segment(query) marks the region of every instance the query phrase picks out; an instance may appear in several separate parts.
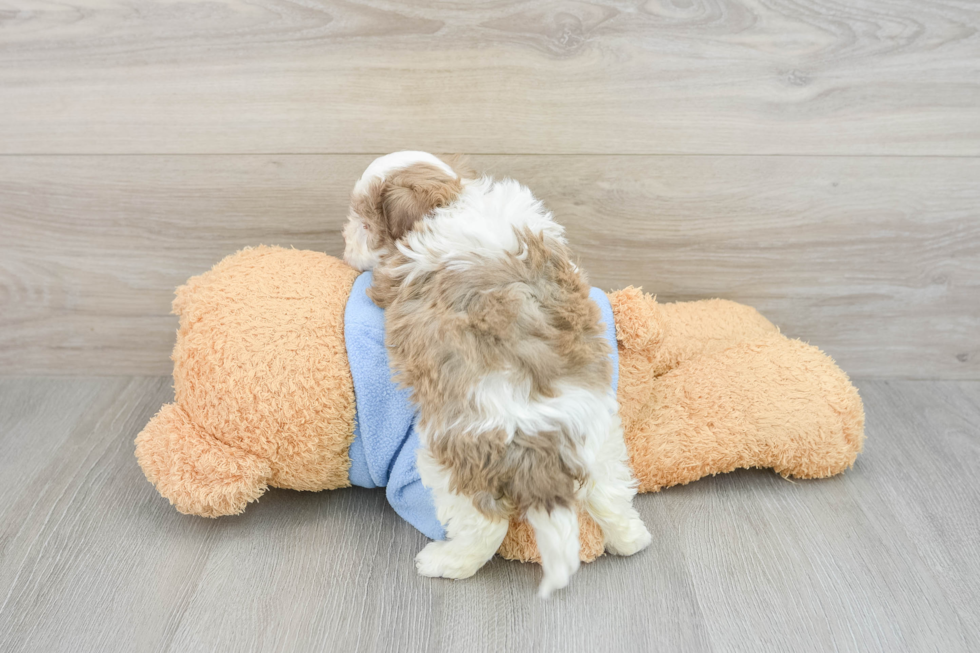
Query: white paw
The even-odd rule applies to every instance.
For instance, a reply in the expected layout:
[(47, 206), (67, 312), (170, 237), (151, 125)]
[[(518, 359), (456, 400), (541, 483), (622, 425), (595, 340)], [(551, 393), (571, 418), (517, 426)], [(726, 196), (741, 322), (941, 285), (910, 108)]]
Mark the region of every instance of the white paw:
[(640, 518), (633, 518), (628, 521), (622, 529), (606, 532), (605, 548), (612, 554), (623, 556), (630, 556), (647, 547), (653, 539)]
[(448, 541), (436, 541), (428, 544), (418, 553), (415, 559), (417, 571), (420, 575), (434, 578), (438, 577), (456, 579), (462, 579), (470, 577), (483, 566), (485, 560), (468, 555), (459, 547)]

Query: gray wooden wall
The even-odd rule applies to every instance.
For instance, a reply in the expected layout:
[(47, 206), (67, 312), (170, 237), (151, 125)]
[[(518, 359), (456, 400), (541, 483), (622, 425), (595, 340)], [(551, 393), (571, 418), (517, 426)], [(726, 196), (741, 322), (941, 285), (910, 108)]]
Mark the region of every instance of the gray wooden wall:
[(197, 2), (69, 0), (0, 11), (0, 375), (168, 374), (176, 320), (168, 311), (174, 286), (243, 246), (265, 243), (341, 253), (340, 231), (352, 182), (375, 155), (404, 148), (471, 153), (478, 168), (523, 180), (556, 211), (595, 285), (608, 289), (639, 284), (665, 301), (720, 296), (755, 305), (787, 333), (820, 345), (855, 377), (980, 378), (980, 4), (963, 0), (766, 1), (654, 0), (647, 2), (288, 2), (280, 0)]

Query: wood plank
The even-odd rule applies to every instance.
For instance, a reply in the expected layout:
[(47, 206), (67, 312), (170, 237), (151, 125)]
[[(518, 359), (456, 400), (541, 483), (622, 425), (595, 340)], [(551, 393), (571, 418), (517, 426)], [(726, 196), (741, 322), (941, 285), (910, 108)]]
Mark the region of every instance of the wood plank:
[(512, 2), (451, 5), (441, 2), (404, 3), (385, 0), (294, 2), (279, 0), (176, 3), (152, 0), (135, 5), (104, 0), (72, 0), (58, 4), (29, 0), (8, 6), (0, 16), (0, 153), (378, 153), (409, 148), (486, 153), (980, 154), (979, 6), (962, 0), (816, 0), (803, 6), (794, 0), (656, 1), (637, 5), (610, 0), (551, 3)]
[[(872, 434), (900, 433), (917, 434), (904, 437), (869, 439), (868, 455), (860, 461), (862, 474), (847, 476), (855, 494), (865, 497), (877, 496), (890, 507), (886, 513), (863, 507), (868, 523), (882, 535), (891, 553), (910, 559), (918, 556), (943, 588), (944, 605), (957, 616), (965, 635), (965, 650), (977, 648), (980, 631), (980, 581), (970, 572), (960, 575), (957, 571), (961, 560), (976, 558), (977, 536), (980, 531), (980, 483), (964, 480), (980, 463), (980, 384), (947, 382), (919, 385), (903, 381), (860, 384), (865, 403), (869, 405), (868, 420), (876, 425)], [(895, 522), (900, 523), (905, 536), (892, 538)], [(912, 624), (907, 624), (907, 632), (913, 630)]]
[[(980, 160), (955, 158), (793, 157), (484, 156), (473, 159), (478, 168), (525, 181), (556, 213), (594, 284), (609, 290), (634, 283), (668, 301), (720, 296), (756, 306), (787, 333), (823, 347), (850, 373), (860, 377), (979, 378), (980, 366)], [(284, 156), (0, 157), (0, 374), (169, 374), (176, 319), (168, 314), (174, 288), (226, 255), (248, 245), (276, 244), (340, 254), (347, 193), (371, 156)]]
[[(809, 634), (803, 650), (974, 650), (980, 643), (980, 622), (973, 607), (980, 598), (980, 579), (970, 567), (959, 578), (953, 570), (975, 556), (975, 533), (980, 532), (980, 511), (975, 507), (980, 485), (963, 474), (976, 461), (980, 434), (980, 383), (868, 381), (858, 383), (867, 411), (867, 444), (853, 469), (816, 489), (806, 482), (786, 482), (761, 470), (702, 480), (687, 487), (702, 496), (698, 510), (677, 511), (681, 530), (691, 529), (686, 549), (698, 548), (697, 564), (690, 565), (702, 610), (709, 615), (708, 624), (716, 649), (727, 650), (727, 641), (739, 642), (731, 650), (751, 650), (748, 642), (766, 641), (765, 633), (776, 632), (774, 650), (796, 649), (789, 632)], [(705, 481), (718, 487), (701, 488)]]
[(82, 379), (0, 379), (0, 603), (0, 649), (7, 651), (201, 651), (218, 650), (471, 651), (756, 651), (762, 641), (772, 650), (971, 651), (980, 646), (980, 565), (975, 554), (976, 533), (980, 531), (980, 485), (975, 470), (980, 461), (980, 382), (860, 381), (868, 413), (868, 446), (851, 471), (831, 479), (788, 483), (767, 470), (742, 471), (639, 497), (636, 505), (655, 536), (651, 549), (629, 559), (606, 556), (584, 567), (565, 590), (546, 603), (534, 597), (539, 568), (496, 559), (467, 582), (418, 578), (411, 560), (426, 540), (392, 512), (380, 491), (349, 490), (315, 493), (272, 491), (238, 517), (211, 520), (179, 515), (144, 479), (132, 456), (132, 439), (159, 406), (172, 398), (169, 377)]

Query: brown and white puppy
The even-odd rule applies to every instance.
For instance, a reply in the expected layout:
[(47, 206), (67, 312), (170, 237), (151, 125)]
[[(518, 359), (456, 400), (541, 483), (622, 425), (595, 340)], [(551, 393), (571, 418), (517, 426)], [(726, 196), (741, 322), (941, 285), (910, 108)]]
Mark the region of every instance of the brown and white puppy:
[(354, 187), (346, 236), (345, 260), (355, 268), (375, 270), (369, 296), (386, 311), (386, 342), (397, 380), (409, 388), (419, 409), (418, 467), (423, 484), (430, 488), (448, 539), (428, 544), (415, 559), (420, 575), (463, 579), (475, 573), (500, 548), (511, 514), (523, 514), (534, 529), (543, 564), (542, 597), (566, 585), (579, 564), (577, 509), (583, 505), (603, 530), (608, 551), (627, 556), (649, 545), (650, 536), (631, 503), (636, 489), (629, 470), (616, 398), (611, 389), (610, 351), (585, 277), (571, 260), (562, 228), (528, 189), (513, 181), (462, 176), (446, 162), (424, 152), (399, 152), (374, 160)]

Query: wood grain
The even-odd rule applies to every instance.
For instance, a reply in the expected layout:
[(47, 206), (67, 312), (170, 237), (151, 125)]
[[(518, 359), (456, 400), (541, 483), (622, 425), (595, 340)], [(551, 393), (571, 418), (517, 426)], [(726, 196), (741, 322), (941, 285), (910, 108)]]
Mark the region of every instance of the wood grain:
[[(850, 373), (860, 377), (979, 378), (980, 367), (980, 160), (969, 158), (799, 157), (484, 156), (473, 159), (479, 169), (523, 180), (556, 212), (593, 283), (607, 290), (638, 284), (664, 301), (722, 297), (756, 306), (790, 336), (803, 338), (825, 349)], [(169, 311), (174, 287), (245, 245), (276, 244), (340, 254), (347, 193), (371, 156), (98, 156), (0, 157), (0, 374), (167, 374), (176, 323)]]
[(180, 515), (145, 481), (133, 457), (132, 438), (171, 394), (169, 377), (80, 379), (0, 379), (0, 630), (0, 649), (7, 651), (360, 651), (735, 651), (780, 650), (807, 651), (973, 651), (980, 645), (980, 567), (975, 550), (980, 524), (980, 438), (980, 382), (859, 382), (868, 413), (868, 445), (854, 468), (839, 478), (790, 483), (765, 470), (735, 472), (637, 498), (638, 509), (655, 536), (651, 549), (629, 559), (608, 556), (584, 567), (550, 603), (535, 598), (540, 568), (496, 559), (473, 578), (459, 583), (417, 577), (411, 560), (426, 540), (385, 505), (383, 492), (352, 489), (318, 494), (273, 490), (239, 516), (212, 520)]
[(0, 153), (378, 153), (409, 148), (480, 153), (897, 154), (980, 155), (980, 35), (980, 6), (963, 0), (818, 0), (802, 4), (793, 0), (693, 0), (449, 3), (445, 2), (237, 0), (206, 2), (75, 0), (59, 3), (30, 0), (0, 7)]

